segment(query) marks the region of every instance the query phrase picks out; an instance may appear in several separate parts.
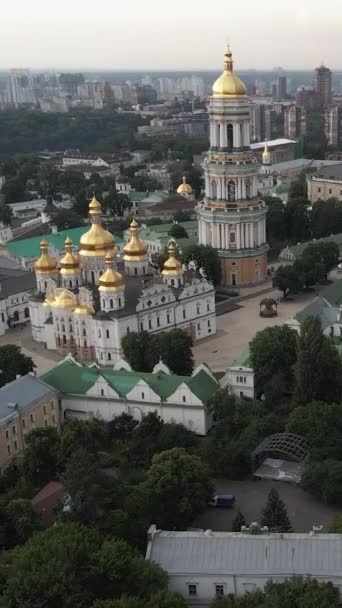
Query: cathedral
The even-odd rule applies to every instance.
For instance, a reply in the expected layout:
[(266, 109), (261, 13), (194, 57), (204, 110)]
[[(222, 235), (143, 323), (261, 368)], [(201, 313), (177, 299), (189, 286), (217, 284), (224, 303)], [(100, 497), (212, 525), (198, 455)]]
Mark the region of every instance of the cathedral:
[[(199, 243), (205, 245), (211, 245), (217, 249), (221, 261), (222, 273), (221, 285), (225, 287), (254, 285), (265, 280), (267, 273), (267, 265), (266, 220), (267, 208), (264, 202), (258, 198), (258, 179), (259, 165), (250, 148), (250, 108), (245, 86), (234, 72), (232, 54), (229, 47), (225, 53), (223, 73), (213, 85), (212, 95), (209, 99), (210, 147), (204, 166), (205, 196), (197, 208), (199, 225)], [(268, 159), (264, 158), (264, 165), (270, 164)]]
[(123, 259), (119, 259), (113, 235), (104, 229), (101, 222), (101, 206), (94, 196), (89, 206), (91, 228), (81, 237), (79, 251), (75, 253), (71, 239), (67, 238), (65, 242), (65, 254), (58, 263), (49, 253), (47, 241), (42, 240), (40, 257), (35, 264), (37, 291), (31, 297), (29, 305), (33, 339), (44, 344), (47, 349), (56, 350), (62, 355), (70, 353), (82, 360), (96, 362), (102, 365), (113, 366), (122, 356), (121, 339), (129, 333), (143, 331), (154, 333), (179, 328), (191, 335), (194, 341), (216, 334), (215, 291), (212, 283), (208, 281), (203, 270), (197, 270), (195, 263), (190, 263), (188, 269), (178, 260), (175, 241), (170, 240), (168, 247), (168, 257), (161, 272), (151, 266), (145, 247), (138, 235), (138, 225), (134, 219), (130, 226), (131, 238), (124, 248)]

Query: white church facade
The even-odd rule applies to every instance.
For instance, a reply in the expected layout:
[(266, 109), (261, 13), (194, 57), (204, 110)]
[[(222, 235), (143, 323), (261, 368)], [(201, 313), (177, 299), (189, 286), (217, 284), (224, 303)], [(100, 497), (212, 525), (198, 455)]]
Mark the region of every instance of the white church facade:
[(194, 341), (216, 334), (215, 288), (202, 271), (197, 271), (195, 265), (185, 269), (178, 259), (174, 241), (170, 241), (168, 248), (169, 256), (160, 273), (150, 265), (145, 246), (139, 238), (137, 223), (133, 220), (130, 227), (132, 239), (125, 245), (123, 259), (118, 261), (117, 250), (112, 234), (104, 229), (101, 223), (101, 206), (94, 196), (89, 206), (92, 227), (81, 237), (79, 252), (75, 252), (70, 238), (65, 241), (66, 252), (59, 263), (49, 254), (47, 241), (43, 240), (41, 244), (41, 255), (35, 264), (37, 292), (31, 296), (29, 305), (33, 339), (44, 344), (47, 349), (56, 350), (62, 355), (71, 353), (81, 360), (95, 361), (102, 365), (111, 366), (122, 357), (121, 340), (127, 333), (145, 331), (154, 333), (179, 328), (191, 335)]

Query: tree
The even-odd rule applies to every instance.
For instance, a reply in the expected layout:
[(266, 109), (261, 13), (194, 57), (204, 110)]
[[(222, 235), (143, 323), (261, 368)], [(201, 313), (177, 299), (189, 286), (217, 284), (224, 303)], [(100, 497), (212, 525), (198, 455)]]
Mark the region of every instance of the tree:
[(60, 209), (54, 214), (52, 218), (53, 222), (57, 227), (58, 231), (70, 229), (84, 225), (83, 224), (83, 218), (77, 213), (73, 210)]
[(0, 347), (0, 387), (16, 379), (17, 375), (25, 375), (32, 371), (36, 367), (31, 357), (24, 355), (20, 347), (14, 344), (7, 344)]
[(30, 199), (30, 195), (25, 191), (26, 180), (22, 178), (17, 177), (13, 177), (5, 181), (4, 185), (2, 187), (2, 192), (4, 196), (4, 202), (6, 205), (24, 201)]
[(10, 548), (26, 542), (34, 532), (40, 529), (40, 522), (37, 514), (33, 511), (31, 502), (29, 499), (21, 498), (17, 498), (9, 501), (6, 506), (4, 514), (5, 518), (4, 534), (6, 539), (2, 538), (2, 545), (8, 548)]
[(317, 201), (313, 206), (311, 214), (311, 224), (312, 236), (315, 238), (330, 237), (330, 235), (342, 232), (342, 202), (336, 199), (332, 198), (325, 201)]
[(302, 284), (301, 279), (293, 266), (279, 266), (276, 271), (273, 280), (273, 286), (283, 292), (283, 297), (285, 298), (291, 293), (296, 293), (301, 290)]
[(55, 479), (57, 474), (59, 459), (60, 439), (56, 428), (52, 427), (32, 429), (25, 437), (25, 445), (23, 461), (23, 469), (25, 477), (35, 486), (41, 487), (50, 481)]
[(88, 528), (75, 524), (61, 524), (36, 534), (24, 545), (15, 549), (6, 559), (6, 581), (0, 605), (9, 608), (16, 608), (20, 606), (29, 606), (35, 608), (46, 606), (50, 608), (88, 608), (96, 601), (119, 598), (128, 590), (132, 595), (144, 599), (166, 587), (167, 576), (158, 566), (146, 561), (138, 552), (130, 547), (122, 540), (104, 538), (95, 528)]
[(328, 526), (328, 530), (326, 530), (330, 533), (336, 533), (341, 534), (342, 532), (342, 516), (340, 515), (338, 515)]
[(286, 235), (285, 212), (285, 208), (283, 203), (281, 199), (272, 197), (263, 197), (268, 207), (267, 217), (266, 221), (267, 233), (267, 241), (285, 241), (287, 234)]
[(341, 443), (342, 429), (342, 404), (330, 404), (318, 401), (315, 401), (298, 407), (291, 412), (288, 419), (286, 427), (286, 432), (299, 435), (306, 439), (312, 447), (311, 454), (311, 459), (316, 459), (316, 453), (318, 460), (330, 456), (342, 459), (342, 447)]
[(307, 200), (305, 199), (292, 199), (294, 200), (289, 200), (285, 208), (285, 212), (284, 217), (286, 229), (287, 237), (291, 242), (301, 242), (310, 238), (310, 223)]
[(188, 264), (191, 260), (195, 260), (199, 267), (203, 267), (207, 276), (208, 280), (212, 282), (215, 286), (219, 284), (221, 279), (221, 263), (216, 249), (208, 245), (189, 245), (183, 248), (182, 261)]
[(152, 464), (147, 474), (146, 481), (141, 484), (141, 489), (148, 494), (148, 511), (151, 519), (162, 529), (184, 529), (193, 521), (194, 517), (204, 510), (212, 493), (212, 488), (206, 467), (198, 456), (188, 454), (183, 448), (175, 448), (155, 455), (152, 460)]
[(97, 455), (98, 452), (104, 450), (109, 444), (109, 429), (107, 425), (104, 421), (97, 418), (89, 420), (79, 420), (75, 418), (67, 421), (62, 427), (61, 440), (61, 446), (60, 455), (62, 463), (75, 451), (79, 448), (85, 448), (90, 454)]
[(246, 520), (240, 509), (238, 509), (237, 513), (232, 523), (232, 531), (235, 532), (240, 532), (242, 527), (242, 526), (246, 526)]
[(162, 189), (161, 183), (157, 180), (153, 178), (146, 176), (135, 176), (131, 178), (130, 183), (132, 188), (137, 191), (144, 192), (160, 190)]
[(119, 599), (111, 600), (98, 601), (93, 604), (92, 608), (142, 608), (142, 604), (141, 599), (127, 596), (123, 596)]
[(141, 422), (135, 430), (133, 434), (130, 452), (130, 458), (136, 465), (145, 467), (149, 465), (152, 457), (157, 451), (157, 446), (160, 434), (164, 424), (162, 420), (154, 413), (149, 413), (143, 417)]
[(159, 354), (161, 359), (169, 368), (174, 374), (185, 375), (191, 375), (194, 365), (192, 349), (193, 342), (192, 337), (187, 334), (181, 329), (173, 329), (168, 332), (162, 332), (157, 336), (159, 343)]
[(302, 257), (304, 259), (308, 258), (310, 264), (321, 265), (323, 266), (324, 279), (327, 280), (329, 272), (338, 265), (340, 257), (339, 247), (335, 242), (331, 241), (325, 241), (327, 242), (316, 243), (311, 243), (307, 246), (303, 252)]
[(272, 488), (269, 493), (266, 505), (262, 512), (262, 517), (261, 522), (262, 526), (268, 526), (269, 530), (275, 532), (292, 532), (292, 526), (287, 514), (286, 506), (280, 498), (276, 489)]
[(188, 234), (185, 229), (184, 227), (179, 224), (173, 224), (170, 230), (169, 231), (169, 235), (177, 239), (188, 238)]
[(297, 336), (296, 332), (284, 324), (283, 326), (269, 327), (257, 333), (250, 343), (250, 358), (252, 367), (255, 373), (256, 387), (259, 394), (264, 393), (268, 384), (275, 375), (279, 383), (281, 377), (283, 378), (286, 392), (291, 392), (293, 388), (293, 367), (296, 361), (296, 344)]
[(317, 317), (309, 316), (303, 321), (297, 341), (297, 361), (295, 367), (296, 386), (295, 391), (295, 398), (300, 403), (308, 403), (316, 399), (326, 401), (330, 401), (339, 400), (342, 392), (342, 364), (334, 344), (326, 337), (323, 334), (320, 321)]
[(303, 488), (314, 496), (324, 501), (325, 503), (333, 505), (342, 506), (342, 461), (331, 459), (320, 461), (310, 461), (306, 464), (302, 480), (302, 484)]
[(183, 597), (179, 594), (175, 592), (164, 589), (153, 595), (150, 598), (147, 602), (145, 608), (187, 608), (187, 603)]
[(128, 211), (132, 205), (130, 201), (128, 196), (115, 190), (115, 189), (111, 188), (111, 189), (107, 196), (105, 196), (103, 202), (103, 206), (105, 210), (110, 211), (111, 215), (117, 217), (122, 217), (125, 211)]
[(293, 270), (296, 274), (299, 279), (301, 285), (308, 289), (308, 288), (312, 287), (323, 280), (325, 275), (325, 268), (323, 263), (308, 255), (299, 258), (294, 262), (293, 266)]
[(112, 420), (108, 423), (109, 427), (109, 431), (111, 438), (116, 439), (125, 440), (130, 439), (132, 435), (134, 430), (138, 424), (138, 421), (136, 420), (130, 415), (124, 412), (119, 416), (117, 416)]
[(123, 349), (124, 357), (129, 363), (133, 370), (143, 372), (151, 372), (154, 366), (159, 361), (159, 352), (158, 354), (159, 347), (155, 344), (159, 342), (159, 336), (153, 336), (145, 331), (138, 332), (140, 333), (131, 332), (122, 338), (121, 344)]
[(11, 225), (13, 214), (11, 207), (5, 204), (0, 204), (0, 222), (1, 222), (6, 226)]

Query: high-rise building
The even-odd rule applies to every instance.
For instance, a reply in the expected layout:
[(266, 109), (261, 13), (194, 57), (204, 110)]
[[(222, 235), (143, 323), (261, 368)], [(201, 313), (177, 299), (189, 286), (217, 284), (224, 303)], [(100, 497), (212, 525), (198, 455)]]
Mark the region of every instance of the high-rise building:
[(31, 74), (28, 70), (11, 70), (9, 76), (6, 94), (6, 102), (17, 107), (24, 104), (32, 104), (36, 103), (36, 98), (34, 93), (33, 80)]
[(319, 94), (315, 89), (302, 87), (297, 89), (296, 96), (296, 106), (303, 108), (308, 111), (313, 110), (317, 110), (320, 105), (320, 98)]
[(245, 285), (257, 283), (264, 280), (267, 274), (267, 265), (266, 220), (267, 208), (264, 202), (259, 199), (257, 194), (258, 164), (250, 148), (250, 108), (245, 86), (233, 71), (232, 54), (229, 47), (225, 54), (224, 71), (214, 84), (209, 102), (210, 147), (204, 168), (205, 186), (205, 197), (198, 207), (199, 230), (199, 244), (211, 245), (217, 249), (221, 261), (222, 271), (221, 285), (226, 286)]
[(327, 108), (324, 112), (324, 116), (325, 136), (327, 145), (333, 147), (337, 147), (339, 143), (339, 132), (340, 114), (340, 110), (337, 105), (331, 108)]
[(331, 104), (332, 100), (332, 74), (330, 69), (322, 65), (315, 70), (314, 87), (316, 91), (320, 97), (320, 101), (322, 106), (327, 106)]
[(278, 98), (279, 100), (283, 100), (287, 98), (287, 78), (284, 76), (279, 76), (278, 81)]
[(306, 136), (306, 113), (305, 109), (297, 106), (293, 104), (287, 107), (284, 112), (284, 133), (285, 137), (292, 140)]

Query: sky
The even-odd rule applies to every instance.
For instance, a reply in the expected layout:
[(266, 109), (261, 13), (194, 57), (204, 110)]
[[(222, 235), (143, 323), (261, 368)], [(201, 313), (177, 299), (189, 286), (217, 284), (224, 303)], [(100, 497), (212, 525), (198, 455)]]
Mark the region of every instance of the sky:
[(120, 69), (144, 70), (195, 69), (220, 69), (227, 40), (231, 43), (237, 69), (271, 69), (277, 65), (286, 69), (312, 69), (323, 62), (332, 69), (342, 68), (341, 45), (342, 13), (342, 0), (237, 0), (216, 0), (212, 2), (197, 0), (83, 0), (11, 0), (1, 0), (0, 69), (14, 68), (95, 69), (113, 70)]

